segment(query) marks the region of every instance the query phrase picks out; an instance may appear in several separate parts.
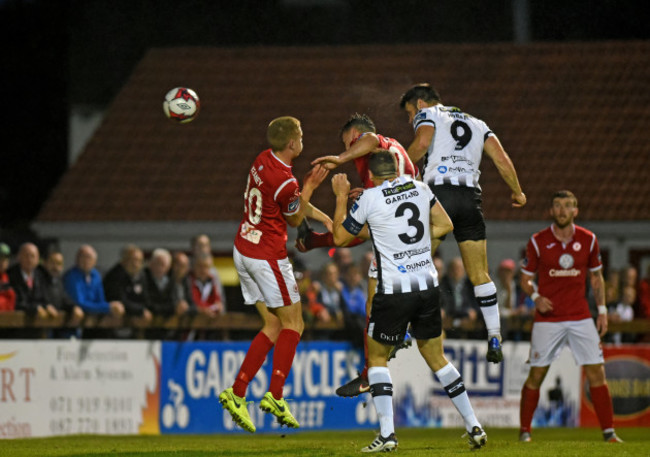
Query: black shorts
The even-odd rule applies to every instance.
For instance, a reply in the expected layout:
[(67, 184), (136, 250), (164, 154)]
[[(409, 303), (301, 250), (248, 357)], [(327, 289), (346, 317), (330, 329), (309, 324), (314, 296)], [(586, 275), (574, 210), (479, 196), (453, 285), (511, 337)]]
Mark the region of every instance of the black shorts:
[(404, 339), (409, 322), (411, 323), (411, 332), (413, 337), (418, 340), (423, 340), (435, 338), (441, 335), (442, 330), (439, 287), (435, 288), (417, 292), (390, 294), (376, 293), (373, 299), (368, 326), (368, 336), (381, 343), (388, 345), (394, 345), (401, 343)]
[(444, 208), (449, 216), (454, 226), (453, 232), (457, 242), (468, 241), (477, 241), (486, 239), (486, 228), (481, 206), (482, 202), (482, 195), (480, 190), (471, 187), (448, 185), (435, 185), (429, 184), (429, 186)]

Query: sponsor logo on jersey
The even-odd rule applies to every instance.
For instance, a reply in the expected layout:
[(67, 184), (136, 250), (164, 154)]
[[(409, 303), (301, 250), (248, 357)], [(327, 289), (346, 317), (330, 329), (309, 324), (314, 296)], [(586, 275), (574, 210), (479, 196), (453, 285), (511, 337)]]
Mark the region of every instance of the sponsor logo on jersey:
[(429, 268), (431, 266), (431, 262), (428, 258), (424, 260), (420, 261), (409, 264), (404, 265), (400, 265), (396, 268), (402, 273), (416, 272), (420, 270)]
[(357, 211), (359, 207), (358, 203), (355, 201), (351, 207), (350, 212), (353, 213)]
[(549, 276), (554, 277), (575, 277), (581, 274), (580, 270), (576, 269), (565, 269), (561, 270), (557, 269), (550, 269), (549, 272)]
[(402, 266), (404, 265), (400, 265), (396, 268), (402, 273), (407, 273), (406, 267)]
[(572, 246), (573, 250), (575, 251), (579, 251), (581, 248), (581, 243), (578, 242), (574, 242)]
[(416, 188), (414, 181), (409, 181), (409, 182), (392, 187), (388, 188), (382, 189), (383, 196), (390, 196), (405, 192)]
[(447, 171), (448, 170), (446, 166), (442, 166), (442, 165), (438, 167), (437, 166), (437, 171), (442, 174), (446, 173)]
[(573, 256), (567, 253), (560, 256), (559, 260), (559, 264), (563, 269), (567, 269), (571, 268), (574, 264), (574, 260)]
[(468, 173), (473, 171), (471, 169), (467, 169), (463, 167), (450, 167), (449, 170), (450, 172), (463, 173)]
[(554, 242), (551, 243), (547, 245), (546, 244), (546, 249), (550, 249), (557, 244)]
[(426, 117), (426, 116), (425, 112), (421, 111), (417, 113), (414, 118), (414, 122), (420, 121), (425, 119)]
[(393, 254), (394, 260), (399, 260), (408, 257), (409, 259), (414, 256), (422, 254), (430, 251), (430, 247), (424, 247), (426, 248), (422, 248), (404, 251), (397, 253)]
[(473, 166), (473, 162), (470, 159), (463, 156), (452, 155), (450, 156), (445, 156), (441, 157), (441, 161), (446, 161), (450, 160), (454, 163), (459, 162), (467, 162), (468, 166)]

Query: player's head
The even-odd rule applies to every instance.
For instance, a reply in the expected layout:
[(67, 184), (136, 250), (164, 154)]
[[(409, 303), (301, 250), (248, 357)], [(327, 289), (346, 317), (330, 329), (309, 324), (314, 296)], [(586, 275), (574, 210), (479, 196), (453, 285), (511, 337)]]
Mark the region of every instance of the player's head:
[(365, 114), (354, 113), (342, 127), (340, 131), (340, 136), (345, 146), (346, 150), (350, 148), (351, 143), (359, 136), (364, 133), (376, 133), (376, 128), (374, 123), (370, 117)]
[(427, 106), (432, 106), (441, 102), (441, 98), (436, 89), (427, 83), (422, 83), (414, 86), (402, 95), (400, 102), (400, 108), (407, 112), (409, 116), (409, 122), (412, 122), (415, 115), (419, 110)]
[(294, 117), (290, 116), (282, 116), (271, 121), (267, 130), (267, 139), (269, 144), (274, 152), (279, 152), (289, 148), (295, 153), (294, 157), (298, 156), (302, 150), (302, 131), (300, 121)]
[(387, 179), (395, 178), (397, 175), (396, 161), (394, 155), (389, 150), (381, 149), (370, 154), (368, 165), (370, 171), (372, 175), (373, 180), (383, 181)]
[(551, 200), (551, 207), (550, 212), (556, 226), (563, 228), (573, 223), (574, 220), (578, 213), (578, 201), (575, 195), (571, 191), (565, 190), (561, 190), (554, 193)]

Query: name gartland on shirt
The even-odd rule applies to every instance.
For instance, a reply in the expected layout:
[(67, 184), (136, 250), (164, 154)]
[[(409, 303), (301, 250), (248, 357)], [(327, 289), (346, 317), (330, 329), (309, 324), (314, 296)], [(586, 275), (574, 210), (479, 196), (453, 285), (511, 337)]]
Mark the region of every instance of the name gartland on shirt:
[(403, 176), (391, 181), (385, 181), (379, 186), (364, 190), (352, 206), (343, 226), (352, 234), (358, 234), (366, 222), (369, 228), (377, 263), (378, 275), (377, 292), (388, 294), (414, 292), (430, 289), (438, 285), (437, 271), (432, 263), (429, 225), (430, 221), (430, 208), (438, 201), (427, 185), (408, 176)]
[(439, 105), (421, 109), (415, 116), (413, 122), (414, 132), (421, 126), (426, 125), (434, 127), (435, 132), (425, 157), (423, 176), (423, 181), (439, 185), (448, 184), (460, 186), (474, 187), (480, 190), (479, 181), (480, 172), (479, 167), (481, 161), (484, 144), (488, 137), (494, 135), (485, 122), (461, 111), (459, 108)]

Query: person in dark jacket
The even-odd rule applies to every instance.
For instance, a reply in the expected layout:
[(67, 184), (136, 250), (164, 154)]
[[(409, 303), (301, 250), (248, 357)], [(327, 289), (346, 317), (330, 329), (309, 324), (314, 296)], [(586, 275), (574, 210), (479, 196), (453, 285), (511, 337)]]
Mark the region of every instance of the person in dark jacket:
[(65, 312), (68, 316), (68, 321), (64, 324), (68, 327), (77, 327), (81, 322), (84, 316), (83, 310), (73, 300), (66, 292), (62, 278), (64, 267), (64, 258), (61, 252), (54, 250), (49, 253), (42, 266), (37, 268), (43, 268), (47, 282), (47, 291), (51, 304), (60, 312)]

